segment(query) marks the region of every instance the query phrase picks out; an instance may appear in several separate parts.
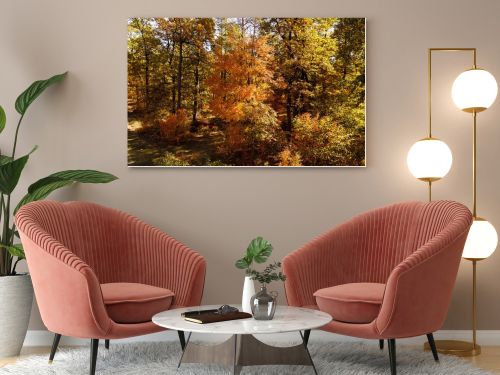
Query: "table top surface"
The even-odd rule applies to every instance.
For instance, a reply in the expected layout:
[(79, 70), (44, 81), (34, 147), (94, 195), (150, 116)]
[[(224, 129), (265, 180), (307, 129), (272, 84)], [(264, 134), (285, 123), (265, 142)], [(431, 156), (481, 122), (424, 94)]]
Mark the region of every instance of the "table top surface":
[(290, 332), (318, 328), (327, 324), (333, 319), (329, 314), (316, 310), (303, 308), (284, 306), (277, 306), (275, 317), (271, 320), (256, 320), (252, 318), (235, 320), (204, 324), (199, 324), (187, 321), (180, 315), (184, 312), (211, 309), (216, 309), (220, 307), (219, 305), (209, 305), (186, 308), (182, 308), (164, 311), (153, 316), (152, 321), (156, 324), (165, 328), (189, 332), (204, 333), (233, 334), (264, 334)]

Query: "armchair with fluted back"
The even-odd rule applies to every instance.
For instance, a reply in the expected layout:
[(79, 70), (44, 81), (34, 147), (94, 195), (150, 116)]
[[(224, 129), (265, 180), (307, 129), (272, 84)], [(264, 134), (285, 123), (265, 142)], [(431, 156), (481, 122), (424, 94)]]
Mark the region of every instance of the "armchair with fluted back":
[[(172, 308), (199, 305), (203, 294), (206, 265), (204, 258), (200, 255), (159, 230), (121, 211), (86, 202), (72, 202), (38, 201), (23, 206), (16, 215), (16, 224), (24, 247), (37, 301), (43, 322), (55, 335), (49, 361), (53, 360), (61, 335), (91, 339), (90, 375), (95, 373), (96, 361), (99, 339), (105, 339), (105, 347), (109, 349), (109, 340), (148, 334), (164, 330), (150, 321), (154, 314)], [(179, 332), (181, 346), (185, 345), (183, 333)]]
[(321, 329), (334, 333), (368, 339), (378, 339), (382, 350), (384, 340), (388, 340), (391, 374), (396, 375), (396, 358), (395, 339), (426, 335), (436, 361), (438, 357), (432, 333), (441, 328), (446, 317), (463, 249), (472, 219), (470, 211), (462, 204), (450, 201), (405, 202), (373, 210), (359, 215), (327, 232), (284, 258), (283, 268), (287, 278), (285, 285), (287, 301), (292, 306), (316, 308), (331, 314), (334, 320)]

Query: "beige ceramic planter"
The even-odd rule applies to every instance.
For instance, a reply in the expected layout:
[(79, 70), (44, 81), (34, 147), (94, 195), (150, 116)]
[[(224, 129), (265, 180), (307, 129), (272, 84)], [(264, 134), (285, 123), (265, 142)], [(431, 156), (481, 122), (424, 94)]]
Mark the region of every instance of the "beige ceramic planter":
[(17, 275), (15, 276), (6, 276), (0, 277), (0, 358), (15, 356), (19, 355), (21, 349), (26, 335), (29, 322), (33, 299), (33, 289), (30, 275)]

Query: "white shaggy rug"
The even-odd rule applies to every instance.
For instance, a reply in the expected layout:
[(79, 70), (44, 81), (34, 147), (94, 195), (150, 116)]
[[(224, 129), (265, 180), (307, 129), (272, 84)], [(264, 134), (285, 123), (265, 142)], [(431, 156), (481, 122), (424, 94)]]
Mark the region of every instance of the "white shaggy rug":
[[(150, 375), (227, 374), (231, 373), (229, 368), (202, 365), (186, 364), (177, 369), (177, 365), (181, 352), (178, 342), (118, 344), (111, 342), (110, 351), (105, 350), (103, 345), (100, 346), (96, 375)], [(372, 374), (390, 374), (387, 346), (381, 352), (376, 345), (370, 345), (359, 343), (316, 342), (310, 343), (309, 348), (319, 374), (353, 375)], [(0, 374), (29, 375), (86, 375), (89, 370), (89, 347), (62, 349), (57, 352), (53, 365), (48, 365), (48, 355), (30, 357), (4, 367), (0, 368)], [(478, 369), (467, 362), (455, 357), (440, 355), (440, 363), (435, 363), (431, 353), (402, 346), (397, 348), (398, 375), (464, 375), (491, 375), (488, 371)], [(257, 367), (244, 367), (240, 374), (314, 374), (310, 367), (291, 366), (259, 366)]]

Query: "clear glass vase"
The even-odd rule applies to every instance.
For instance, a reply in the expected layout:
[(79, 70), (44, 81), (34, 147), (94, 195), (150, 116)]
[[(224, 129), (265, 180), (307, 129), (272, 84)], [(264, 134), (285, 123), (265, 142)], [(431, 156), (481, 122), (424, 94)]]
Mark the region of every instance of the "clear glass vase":
[(276, 308), (277, 300), (276, 300), (278, 293), (276, 292), (267, 292), (267, 288), (266, 285), (261, 285), (261, 290), (252, 297), (250, 303), (252, 312), (254, 319), (259, 320), (272, 320), (274, 316)]

